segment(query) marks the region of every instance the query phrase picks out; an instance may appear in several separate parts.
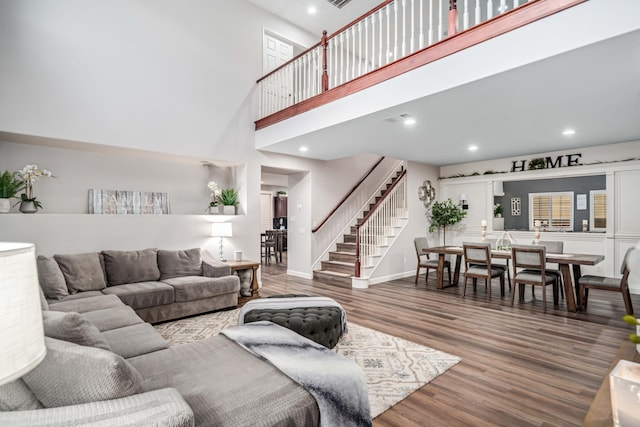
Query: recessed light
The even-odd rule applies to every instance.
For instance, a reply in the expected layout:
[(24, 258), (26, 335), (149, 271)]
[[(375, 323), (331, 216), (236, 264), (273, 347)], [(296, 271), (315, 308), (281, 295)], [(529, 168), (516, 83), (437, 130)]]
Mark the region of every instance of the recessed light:
[(470, 145), (468, 148), (469, 151), (476, 151), (478, 150), (478, 146), (476, 145)]
[(412, 117), (409, 117), (405, 118), (403, 123), (408, 126), (413, 125), (416, 123), (416, 119)]
[(306, 152), (308, 151), (308, 147), (304, 146), (301, 146), (299, 149), (300, 152)]
[(562, 132), (562, 133), (564, 136), (568, 136), (573, 135), (577, 132), (576, 131), (572, 129), (567, 129)]
[(314, 14), (318, 11), (317, 10), (314, 6), (310, 6), (307, 10), (308, 13), (310, 14)]

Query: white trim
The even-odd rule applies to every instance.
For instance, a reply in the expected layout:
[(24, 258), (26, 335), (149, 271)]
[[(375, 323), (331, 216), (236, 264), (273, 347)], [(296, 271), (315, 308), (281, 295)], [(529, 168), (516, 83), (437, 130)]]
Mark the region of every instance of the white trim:
[(291, 270), (288, 269), (286, 274), (295, 277), (297, 277), (305, 279), (313, 279), (313, 274), (302, 272)]

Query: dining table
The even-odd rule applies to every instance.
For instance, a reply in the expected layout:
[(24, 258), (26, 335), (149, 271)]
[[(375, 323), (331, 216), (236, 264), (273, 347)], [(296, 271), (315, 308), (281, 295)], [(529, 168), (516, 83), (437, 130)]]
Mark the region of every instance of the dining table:
[[(578, 281), (581, 276), (581, 265), (593, 266), (603, 261), (604, 255), (565, 253), (546, 253), (546, 263), (558, 263), (561, 272), (566, 298), (567, 310), (571, 312), (576, 312), (580, 308), (576, 302), (579, 301)], [(458, 284), (460, 273), (460, 268), (463, 251), (462, 246), (437, 246), (423, 249), (424, 253), (433, 253), (438, 255), (437, 280), (437, 288), (441, 289), (445, 287), (443, 279), (444, 274), (445, 258), (446, 255), (455, 255), (455, 268), (452, 282), (447, 286), (454, 286)], [(491, 250), (491, 258), (511, 260), (511, 250)]]

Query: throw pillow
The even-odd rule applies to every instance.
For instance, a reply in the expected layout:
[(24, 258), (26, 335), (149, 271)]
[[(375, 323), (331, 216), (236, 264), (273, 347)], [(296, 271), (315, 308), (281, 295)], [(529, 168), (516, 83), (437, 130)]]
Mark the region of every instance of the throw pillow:
[(47, 353), (44, 360), (31, 371), (23, 376), (24, 381), (39, 401), (46, 407), (56, 407), (115, 399), (129, 396), (143, 391), (143, 379), (140, 373), (121, 357), (113, 353), (97, 348), (82, 346), (46, 337)]
[(160, 280), (171, 278), (196, 275), (197, 276), (202, 276), (202, 266), (200, 248), (192, 248), (194, 249), (172, 251), (166, 250), (158, 250), (158, 264), (161, 274)]
[(0, 411), (16, 411), (38, 409), (43, 407), (41, 403), (37, 400), (35, 396), (21, 378), (7, 383), (0, 386)]
[(103, 251), (102, 253), (104, 258), (105, 268), (107, 274), (108, 286), (114, 286), (124, 284), (148, 281), (157, 281), (160, 277), (160, 270), (158, 269), (157, 254), (157, 249), (147, 249), (139, 251)]
[(43, 291), (41, 287), (40, 286), (39, 291), (41, 307), (42, 310), (45, 311), (49, 310), (49, 306)]
[(45, 336), (74, 343), (80, 345), (100, 348), (106, 350), (111, 351), (111, 347), (96, 326), (84, 315), (74, 312), (43, 311), (43, 323)]
[(61, 255), (54, 255), (55, 259), (58, 263), (66, 281), (67, 287), (70, 293), (74, 294), (80, 291), (101, 290), (106, 288), (106, 282), (100, 254), (96, 253), (85, 253), (83, 254)]
[(64, 276), (57, 262), (52, 258), (40, 255), (37, 258), (37, 266), (39, 282), (42, 289), (47, 298), (59, 300), (69, 295)]

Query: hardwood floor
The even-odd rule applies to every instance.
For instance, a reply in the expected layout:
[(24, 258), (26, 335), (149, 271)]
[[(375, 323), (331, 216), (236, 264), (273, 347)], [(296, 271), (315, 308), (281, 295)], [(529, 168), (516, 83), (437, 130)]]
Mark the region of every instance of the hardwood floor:
[[(588, 313), (567, 313), (564, 303), (554, 308), (549, 286), (547, 313), (543, 312), (541, 289), (537, 288), (535, 301), (528, 286), (524, 301), (511, 306), (508, 294), (500, 298), (498, 280), (493, 281), (493, 302), (488, 302), (484, 285), (478, 285), (477, 294), (469, 286), (466, 298), (462, 298), (462, 285), (437, 291), (433, 272), (427, 285), (423, 273), (417, 285), (409, 278), (372, 286), (368, 289), (351, 289), (288, 276), (283, 264), (262, 265), (262, 296), (286, 293), (303, 293), (327, 296), (335, 299), (346, 309), (349, 321), (459, 356), (462, 362), (376, 418), (373, 426), (574, 426), (580, 424), (611, 363), (620, 343), (633, 330), (621, 320), (625, 306), (619, 293), (598, 291), (590, 292)], [(640, 310), (640, 296), (632, 295), (633, 304)]]

